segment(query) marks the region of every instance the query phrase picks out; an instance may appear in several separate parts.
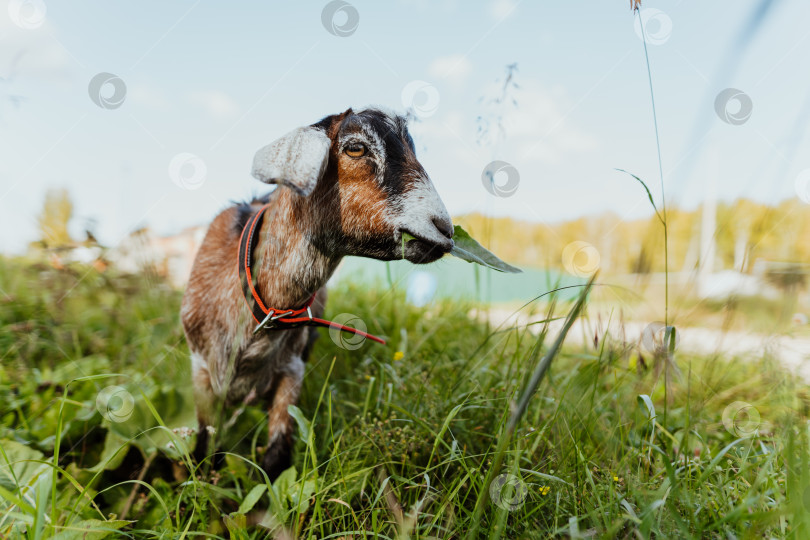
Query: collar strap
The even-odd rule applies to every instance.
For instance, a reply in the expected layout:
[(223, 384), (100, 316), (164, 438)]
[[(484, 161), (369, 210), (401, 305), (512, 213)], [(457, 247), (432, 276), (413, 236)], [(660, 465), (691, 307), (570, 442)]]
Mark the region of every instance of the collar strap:
[(265, 204), (255, 214), (250, 216), (241, 234), (238, 253), (238, 267), (242, 292), (247, 305), (257, 325), (253, 332), (255, 334), (262, 330), (280, 330), (298, 327), (303, 325), (316, 326), (324, 326), (359, 335), (385, 345), (387, 343), (383, 339), (369, 334), (352, 327), (312, 316), (311, 306), (315, 298), (314, 293), (302, 308), (282, 310), (268, 307), (262, 300), (257, 290), (251, 271), (254, 250), (258, 242), (257, 237), (262, 224), (265, 211), (270, 204)]

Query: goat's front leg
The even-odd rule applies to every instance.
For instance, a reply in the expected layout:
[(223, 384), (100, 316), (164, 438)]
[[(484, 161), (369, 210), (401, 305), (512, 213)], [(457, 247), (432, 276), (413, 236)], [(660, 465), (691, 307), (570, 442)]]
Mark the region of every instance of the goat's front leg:
[(211, 377), (208, 366), (200, 354), (192, 353), (191, 358), (191, 365), (194, 399), (198, 422), (198, 429), (195, 448), (192, 455), (197, 463), (202, 463), (209, 455), (212, 450), (211, 443), (211, 435), (216, 399), (212, 388)]
[(268, 445), (262, 462), (262, 466), (271, 481), (275, 480), (281, 473), (292, 465), (294, 420), (288, 411), (288, 406), (297, 403), (300, 391), (304, 366), (301, 358), (296, 358), (291, 364), (286, 371), (277, 375), (273, 385), (274, 391), (268, 397), (270, 401), (268, 408)]

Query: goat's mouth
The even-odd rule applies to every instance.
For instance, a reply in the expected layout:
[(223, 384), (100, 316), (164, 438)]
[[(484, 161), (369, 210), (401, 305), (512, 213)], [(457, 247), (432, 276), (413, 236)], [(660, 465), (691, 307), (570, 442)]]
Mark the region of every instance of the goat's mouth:
[(398, 235), (398, 248), (400, 252), (399, 256), (415, 264), (425, 264), (437, 260), (452, 250), (454, 243), (451, 238), (447, 238), (442, 235), (429, 239), (421, 235), (417, 235), (407, 230), (401, 229)]

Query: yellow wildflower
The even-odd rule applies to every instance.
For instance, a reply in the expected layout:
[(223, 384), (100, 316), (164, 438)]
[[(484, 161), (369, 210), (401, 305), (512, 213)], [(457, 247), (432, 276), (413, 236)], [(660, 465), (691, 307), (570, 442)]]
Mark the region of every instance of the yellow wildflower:
[(399, 361), (403, 359), (404, 357), (404, 352), (402, 351), (397, 351), (394, 353), (393, 360), (395, 361)]

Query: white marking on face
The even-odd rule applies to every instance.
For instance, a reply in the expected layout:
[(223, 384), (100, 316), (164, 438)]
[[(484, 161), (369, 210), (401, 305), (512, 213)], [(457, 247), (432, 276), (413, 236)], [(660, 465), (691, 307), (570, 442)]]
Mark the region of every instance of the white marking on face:
[(401, 209), (397, 214), (394, 220), (397, 236), (402, 229), (406, 229), (416, 236), (440, 242), (446, 242), (446, 238), (437, 229), (433, 222), (434, 218), (450, 221), (449, 213), (430, 179), (426, 176), (414, 181), (414, 185), (400, 199), (399, 205)]

